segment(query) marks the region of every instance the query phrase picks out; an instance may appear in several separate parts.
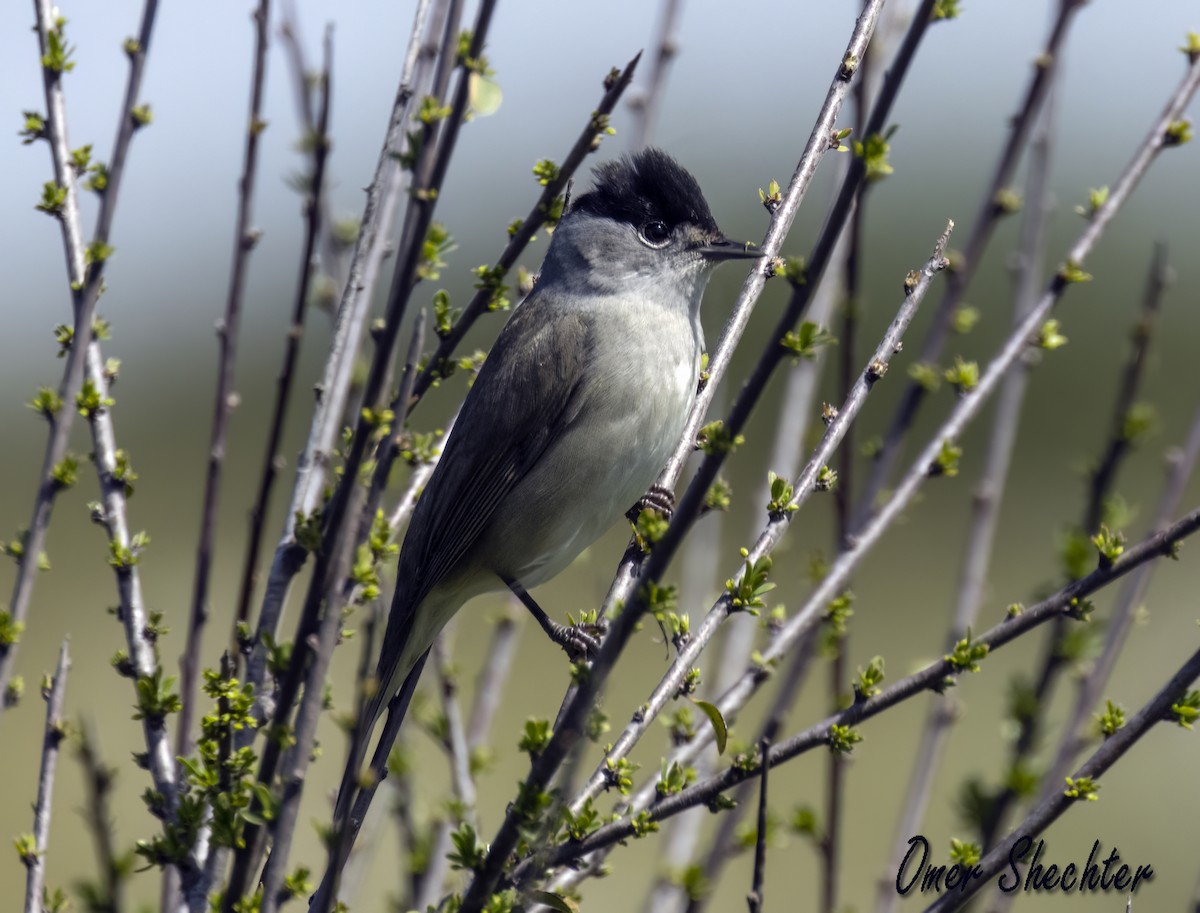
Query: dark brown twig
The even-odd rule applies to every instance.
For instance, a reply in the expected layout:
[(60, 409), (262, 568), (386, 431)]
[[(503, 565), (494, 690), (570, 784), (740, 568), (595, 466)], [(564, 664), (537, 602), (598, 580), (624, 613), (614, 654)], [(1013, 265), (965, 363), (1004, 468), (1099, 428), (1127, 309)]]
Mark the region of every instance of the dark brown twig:
[(251, 91), (241, 174), (238, 184), (238, 199), (231, 270), (224, 315), (217, 328), (219, 352), (217, 384), (210, 435), (191, 606), (185, 651), (181, 660), (180, 690), (182, 705), (177, 732), (177, 753), (182, 756), (190, 754), (193, 744), (191, 728), (194, 714), (203, 630), (207, 621), (209, 592), (219, 497), (226, 449), (229, 420), (238, 398), (234, 390), (235, 368), (245, 282), (250, 253), (257, 242), (259, 233), (251, 224), (258, 165), (259, 140), (266, 124), (262, 117), (262, 104), (265, 88), (270, 6), (270, 0), (260, 0), (254, 12), (255, 38)]
[[(281, 464), (280, 444), (300, 351), (313, 275), (315, 250), (323, 225), (321, 205), (325, 191), (325, 174), (330, 144), (331, 61), (328, 56), (329, 35), (327, 30), (326, 37), (327, 54), (321, 74), (321, 104), (311, 128), (312, 160), (303, 205), (305, 232), (301, 261), (290, 324), (287, 331), (284, 357), (278, 378), (256, 498), (249, 517), (249, 532), (239, 591), (237, 621), (244, 621), (255, 586), (263, 532), (275, 479)], [(235, 629), (234, 651), (239, 650)]]
[(78, 756), (83, 769), (87, 799), (85, 816), (96, 852), (104, 895), (96, 913), (120, 913), (124, 908), (124, 891), (125, 867), (116, 850), (114, 825), (110, 802), (116, 770), (105, 764), (100, 756), (97, 738), (92, 723), (81, 723)]
[(764, 899), (763, 888), (765, 877), (766, 850), (768, 822), (768, 774), (771, 766), (766, 763), (771, 742), (769, 738), (765, 737), (759, 741), (759, 755), (762, 760), (760, 764), (761, 769), (752, 888), (747, 898), (749, 913), (761, 913)]

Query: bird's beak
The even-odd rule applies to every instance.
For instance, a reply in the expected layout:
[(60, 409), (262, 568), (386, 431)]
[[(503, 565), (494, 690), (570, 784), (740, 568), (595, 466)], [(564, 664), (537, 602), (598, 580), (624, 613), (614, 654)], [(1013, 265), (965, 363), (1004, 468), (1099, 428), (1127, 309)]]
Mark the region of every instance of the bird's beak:
[(721, 236), (709, 240), (696, 248), (697, 252), (708, 260), (718, 262), (733, 259), (754, 259), (764, 257), (767, 251), (741, 243), (735, 242)]

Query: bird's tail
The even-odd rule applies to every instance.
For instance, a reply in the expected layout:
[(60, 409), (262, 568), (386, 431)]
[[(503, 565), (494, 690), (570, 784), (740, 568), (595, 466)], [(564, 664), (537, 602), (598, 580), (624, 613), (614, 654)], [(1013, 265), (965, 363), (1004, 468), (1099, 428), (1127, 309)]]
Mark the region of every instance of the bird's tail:
[[(426, 650), (408, 672), (399, 691), (387, 701), (381, 691), (371, 700), (354, 737), (338, 794), (333, 821), (334, 826), (329, 852), (330, 862), (313, 901), (321, 900), (316, 909), (326, 909), (336, 892), (341, 871), (350, 854), (376, 789), (386, 771), (387, 759), (409, 706), (428, 655)], [(362, 767), (373, 729), (384, 708), (388, 711), (387, 720), (375, 749), (368, 776), (364, 777)]]
[[(393, 605), (384, 637), (376, 674), (375, 690), (366, 703), (362, 716), (357, 720), (335, 808), (334, 829), (344, 833), (348, 823), (354, 835), (361, 824), (361, 817), (354, 823), (351, 811), (360, 783), (377, 781), (386, 770), (386, 758), (408, 708), (425, 660), (424, 654), (407, 669), (404, 655), (412, 645), (415, 612), (405, 606)], [(388, 709), (388, 721), (381, 736), (371, 768), (377, 776), (363, 779), (363, 766), (372, 734), (385, 709)], [(371, 795), (374, 791), (373, 784), (366, 792)]]

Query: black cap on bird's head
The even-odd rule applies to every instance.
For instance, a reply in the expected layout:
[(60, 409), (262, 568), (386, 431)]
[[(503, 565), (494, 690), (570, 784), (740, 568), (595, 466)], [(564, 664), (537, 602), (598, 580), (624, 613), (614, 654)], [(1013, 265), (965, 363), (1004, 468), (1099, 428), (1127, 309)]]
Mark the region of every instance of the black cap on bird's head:
[(665, 152), (656, 148), (647, 149), (595, 167), (594, 188), (571, 202), (570, 213), (582, 212), (631, 225), (644, 243), (652, 247), (666, 247), (679, 226), (689, 226), (702, 243), (694, 249), (709, 260), (762, 256), (762, 252), (728, 240), (719, 229), (701, 189), (694, 177)]

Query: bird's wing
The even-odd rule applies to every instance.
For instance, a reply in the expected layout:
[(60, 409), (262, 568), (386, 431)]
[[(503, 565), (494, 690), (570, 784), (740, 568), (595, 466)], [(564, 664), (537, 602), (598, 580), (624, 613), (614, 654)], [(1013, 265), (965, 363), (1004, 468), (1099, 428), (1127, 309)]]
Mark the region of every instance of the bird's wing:
[(448, 576), (486, 528), (502, 501), (580, 412), (580, 390), (588, 356), (588, 325), (580, 315), (545, 306), (536, 291), (515, 310), (493, 347), (466, 399), (441, 457), (414, 510), (401, 553), (397, 586), (381, 649), (378, 676), (380, 691), (373, 702), (373, 721), (391, 698), (395, 679), (409, 671), (398, 667), (406, 642), (412, 634), (417, 610), (429, 592)]
[(485, 362), (466, 399), (441, 458), (418, 503), (405, 543), (401, 572), (414, 575), (399, 584), (411, 588), (418, 602), (454, 568), (487, 526), (498, 506), (543, 455), (548, 447), (579, 414), (580, 389), (588, 355), (586, 322), (578, 315), (540, 307), (533, 296), (515, 311)]
[(589, 353), (587, 321), (580, 315), (545, 306), (536, 291), (514, 312), (489, 355), (467, 397), (438, 464), (416, 505), (401, 554), (398, 581), (381, 652), (380, 681), (386, 687), (396, 669), (383, 667), (395, 662), (412, 628), (413, 616), (428, 593), (449, 575), (487, 527), (499, 505), (570, 423), (577, 418), (582, 404), (581, 387)]

